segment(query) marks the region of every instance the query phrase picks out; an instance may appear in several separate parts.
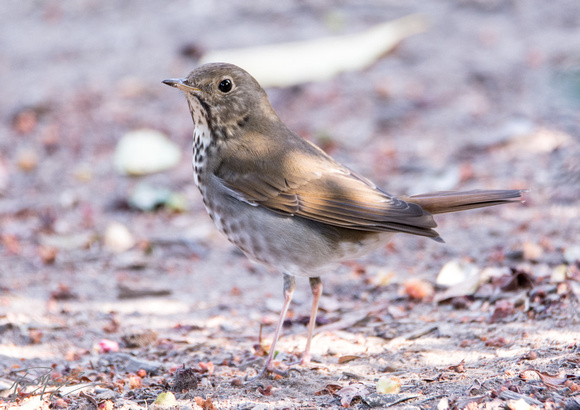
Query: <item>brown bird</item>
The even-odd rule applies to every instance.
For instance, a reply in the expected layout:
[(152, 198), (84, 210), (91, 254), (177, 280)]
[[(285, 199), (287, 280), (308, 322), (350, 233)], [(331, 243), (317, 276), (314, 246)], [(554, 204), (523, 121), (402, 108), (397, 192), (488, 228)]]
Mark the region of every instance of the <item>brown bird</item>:
[(452, 212), (519, 201), (523, 190), (479, 190), (463, 192), (438, 192), (408, 197), (395, 197), (379, 188), (369, 180), (336, 161), (315, 145), (302, 138), (286, 127), (272, 108), (266, 93), (251, 75), (239, 67), (224, 63), (210, 63), (197, 68), (184, 79), (170, 79), (162, 82), (185, 92), (194, 124), (193, 168), (195, 182), (200, 190), (206, 209), (220, 231), (252, 260), (277, 268), (284, 274), (284, 302), (265, 367), (252, 381), (269, 372), (287, 374), (273, 366), (273, 358), (277, 342), (295, 287), (295, 276), (309, 277), (313, 298), (307, 340), (301, 363), (309, 363), (311, 341), (322, 288), (320, 276), (330, 270), (333, 265), (341, 261), (357, 258), (381, 246), (398, 232), (428, 237), (441, 242), (432, 214)]

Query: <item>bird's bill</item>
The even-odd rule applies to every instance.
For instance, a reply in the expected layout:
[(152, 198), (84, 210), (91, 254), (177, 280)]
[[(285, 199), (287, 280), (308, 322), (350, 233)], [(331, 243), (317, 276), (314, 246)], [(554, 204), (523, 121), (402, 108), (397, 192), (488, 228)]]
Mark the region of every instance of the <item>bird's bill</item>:
[(195, 92), (196, 91), (201, 91), (199, 88), (193, 87), (189, 85), (186, 83), (187, 79), (169, 79), (161, 81), (165, 84), (179, 89), (183, 91)]

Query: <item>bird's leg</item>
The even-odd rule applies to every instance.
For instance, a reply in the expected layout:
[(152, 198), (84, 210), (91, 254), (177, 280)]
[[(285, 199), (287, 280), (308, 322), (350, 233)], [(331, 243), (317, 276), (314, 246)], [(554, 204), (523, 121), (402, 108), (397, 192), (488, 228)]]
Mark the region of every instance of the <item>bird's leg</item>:
[(249, 383), (261, 378), (268, 372), (272, 372), (284, 376), (288, 373), (275, 368), (272, 363), (276, 349), (276, 345), (282, 329), (286, 314), (293, 296), (296, 286), (295, 280), (294, 276), (284, 274), (284, 286), (283, 290), (284, 296), (284, 303), (277, 323), (275, 332), (268, 356), (266, 360), (265, 365), (261, 372), (256, 376), (245, 383)]
[(319, 303), (320, 298), (322, 294), (322, 288), (323, 290), (322, 282), (320, 277), (311, 277), (309, 280), (313, 297), (312, 307), (311, 312), (310, 318), (308, 326), (308, 333), (306, 345), (305, 350), (302, 356), (301, 364), (309, 364), (311, 359), (310, 351), (314, 328), (316, 323), (316, 319)]

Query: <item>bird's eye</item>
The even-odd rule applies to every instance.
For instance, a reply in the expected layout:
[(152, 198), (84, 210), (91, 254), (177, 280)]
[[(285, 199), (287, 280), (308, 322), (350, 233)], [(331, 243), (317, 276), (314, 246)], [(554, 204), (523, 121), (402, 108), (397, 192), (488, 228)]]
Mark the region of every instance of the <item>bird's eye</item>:
[(221, 81), (218, 86), (219, 90), (224, 93), (227, 93), (232, 90), (233, 86), (233, 84), (231, 80), (229, 79), (225, 79)]

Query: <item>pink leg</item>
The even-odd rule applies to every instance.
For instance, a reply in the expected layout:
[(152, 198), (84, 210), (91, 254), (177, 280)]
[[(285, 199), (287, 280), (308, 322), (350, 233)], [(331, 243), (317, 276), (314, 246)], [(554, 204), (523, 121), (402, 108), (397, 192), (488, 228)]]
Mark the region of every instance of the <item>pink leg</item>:
[(287, 375), (287, 372), (275, 368), (272, 363), (276, 349), (276, 345), (279, 338), (286, 314), (293, 296), (296, 286), (294, 277), (289, 275), (284, 274), (284, 302), (281, 313), (278, 320), (275, 332), (268, 356), (266, 360), (265, 365), (261, 372), (256, 376), (245, 383), (250, 383), (263, 377), (267, 372), (271, 372), (282, 375)]
[(306, 364), (310, 363), (311, 358), (310, 351), (313, 332), (316, 323), (316, 319), (320, 297), (322, 293), (322, 283), (320, 277), (311, 277), (310, 280), (310, 284), (313, 297), (313, 300), (310, 318), (308, 326), (308, 335), (305, 350), (301, 360), (301, 364)]

